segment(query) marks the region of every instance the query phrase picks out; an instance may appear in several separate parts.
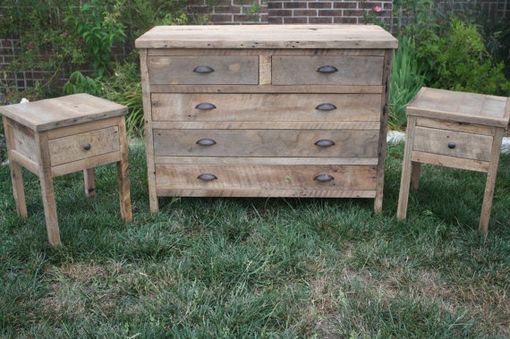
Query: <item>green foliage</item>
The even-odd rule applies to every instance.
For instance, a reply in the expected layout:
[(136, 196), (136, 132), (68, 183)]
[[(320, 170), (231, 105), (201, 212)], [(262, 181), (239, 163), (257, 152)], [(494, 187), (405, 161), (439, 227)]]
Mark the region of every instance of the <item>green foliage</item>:
[(63, 89), (65, 94), (86, 93), (97, 96), (103, 96), (103, 90), (100, 83), (98, 79), (92, 78), (78, 71), (74, 71), (70, 76)]
[(399, 46), (398, 50), (394, 52), (393, 59), (393, 63), (391, 73), (391, 87), (389, 102), (390, 117), (389, 124), (392, 129), (402, 129), (406, 124), (407, 120), (405, 108), (408, 103), (412, 100), (424, 83), (424, 77), (418, 63), (415, 44), (413, 38), (404, 37), (399, 40)]
[(494, 64), (492, 58), (488, 53), (481, 35), (474, 24), (467, 24), (454, 17), (450, 21), (448, 30), (443, 37), (432, 30), (420, 40), (417, 51), (420, 62), (426, 75), (426, 83), (433, 87), (443, 88), (452, 90), (476, 92), (490, 94), (508, 95), (510, 91), (510, 83), (505, 77), (503, 71), (504, 67), (503, 63)]

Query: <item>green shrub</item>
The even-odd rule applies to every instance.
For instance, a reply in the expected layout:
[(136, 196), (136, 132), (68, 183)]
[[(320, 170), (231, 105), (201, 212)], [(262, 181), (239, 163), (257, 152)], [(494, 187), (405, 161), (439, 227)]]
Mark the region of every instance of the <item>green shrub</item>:
[(392, 69), (391, 74), (391, 88), (389, 100), (389, 111), (390, 117), (389, 124), (392, 129), (401, 129), (405, 126), (407, 121), (405, 109), (407, 104), (411, 101), (422, 86), (424, 81), (424, 77), (419, 67), (416, 55), (416, 47), (413, 39), (408, 37), (402, 37), (399, 42), (399, 48), (394, 52)]

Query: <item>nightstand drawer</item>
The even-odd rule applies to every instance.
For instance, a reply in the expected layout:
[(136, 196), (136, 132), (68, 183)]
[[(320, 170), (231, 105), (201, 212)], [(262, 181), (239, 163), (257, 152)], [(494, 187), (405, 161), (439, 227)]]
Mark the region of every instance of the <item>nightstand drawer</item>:
[(153, 93), (152, 98), (152, 121), (264, 121), (305, 121), (328, 122), (355, 121), (379, 121), (381, 108), (381, 94), (221, 94), (199, 93)]
[(382, 85), (383, 57), (375, 56), (352, 56), (345, 55), (341, 56), (272, 56), (272, 84), (275, 85)]
[(492, 142), (493, 138), (492, 136), (444, 130), (418, 126), (415, 131), (415, 135), (413, 145), (413, 150), (423, 152), (462, 158), (486, 161), (490, 161)]
[(151, 84), (171, 84), (175, 85), (186, 84), (237, 84), (254, 85), (258, 84), (258, 56), (153, 56), (148, 58), (148, 66), (149, 76)]
[(54, 166), (89, 158), (100, 155), (119, 151), (120, 147), (118, 126), (112, 126), (110, 127), (91, 131), (49, 140), (49, 150), (52, 167)]
[(155, 129), (154, 134), (154, 147), (156, 156), (215, 156), (219, 157), (242, 156), (267, 157), (275, 156), (288, 157), (332, 157), (349, 158), (353, 157), (370, 158), (377, 157), (378, 130), (268, 130), (248, 130), (178, 129)]

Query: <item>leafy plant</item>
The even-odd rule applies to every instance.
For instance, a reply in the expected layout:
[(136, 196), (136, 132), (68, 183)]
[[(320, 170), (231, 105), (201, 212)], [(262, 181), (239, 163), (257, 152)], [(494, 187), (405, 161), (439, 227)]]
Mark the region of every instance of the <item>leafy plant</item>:
[(408, 37), (402, 37), (399, 42), (399, 46), (398, 50), (394, 52), (391, 74), (391, 88), (389, 100), (389, 105), (390, 117), (389, 124), (392, 129), (400, 129), (405, 126), (407, 121), (405, 109), (407, 104), (412, 100), (424, 83), (424, 77), (421, 71), (417, 60), (415, 43), (413, 39)]
[(94, 79), (85, 75), (79, 71), (75, 71), (70, 75), (69, 79), (66, 83), (63, 88), (65, 94), (86, 93), (97, 96), (103, 96), (103, 90), (101, 84), (98, 79)]

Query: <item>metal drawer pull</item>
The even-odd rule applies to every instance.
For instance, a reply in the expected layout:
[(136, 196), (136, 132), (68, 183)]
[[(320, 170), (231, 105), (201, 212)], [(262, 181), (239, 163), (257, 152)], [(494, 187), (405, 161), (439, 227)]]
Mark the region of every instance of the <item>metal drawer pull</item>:
[(193, 72), (202, 74), (206, 74), (214, 72), (214, 69), (208, 66), (204, 65), (201, 65), (194, 68)]
[(316, 106), (317, 111), (318, 110), (323, 111), (331, 111), (337, 109), (336, 105), (329, 103), (323, 103)]
[(448, 142), (448, 148), (451, 149), (455, 149), (456, 147), (456, 143), (454, 142)]
[(195, 143), (201, 146), (211, 146), (216, 144), (216, 141), (212, 139), (204, 138), (199, 140)]
[(339, 70), (335, 67), (330, 65), (326, 65), (319, 67), (317, 70), (318, 72), (326, 74), (333, 73), (337, 72)]
[(335, 145), (335, 142), (331, 140), (327, 139), (321, 139), (317, 141), (316, 140), (315, 145), (316, 145), (320, 147), (330, 147)]
[(204, 102), (205, 103), (201, 103), (195, 106), (196, 109), (203, 110), (212, 110), (216, 108), (216, 106), (215, 105), (210, 103)]
[(329, 182), (334, 180), (334, 177), (328, 174), (320, 174), (314, 177), (315, 182), (316, 181), (321, 182)]
[(87, 143), (83, 145), (83, 149), (87, 151), (89, 151), (92, 147), (93, 146), (89, 143)]
[(218, 179), (214, 174), (206, 173), (202, 173), (204, 174), (200, 174), (197, 178), (203, 181), (212, 181)]

